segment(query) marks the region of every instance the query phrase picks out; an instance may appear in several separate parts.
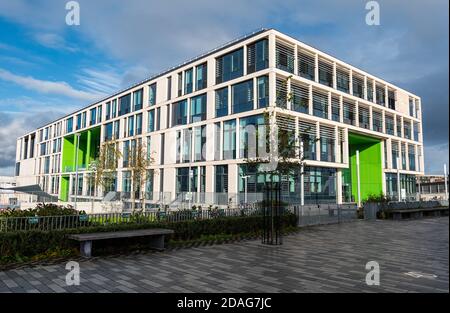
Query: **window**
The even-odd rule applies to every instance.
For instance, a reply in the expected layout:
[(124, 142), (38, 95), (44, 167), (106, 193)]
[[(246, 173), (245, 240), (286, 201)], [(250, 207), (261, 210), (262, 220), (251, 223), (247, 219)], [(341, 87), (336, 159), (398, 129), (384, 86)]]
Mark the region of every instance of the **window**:
[(124, 167), (128, 167), (129, 165), (130, 143), (130, 141), (124, 141), (123, 143), (123, 147), (122, 160), (123, 158), (122, 166)]
[(291, 46), (277, 41), (276, 44), (276, 67), (282, 70), (292, 73), (294, 73), (294, 47)]
[(194, 128), (194, 161), (205, 161), (206, 145), (206, 127), (204, 124), (203, 126)]
[(149, 86), (149, 106), (155, 105), (156, 103), (156, 83), (154, 83)]
[(196, 90), (200, 90), (206, 88), (207, 86), (207, 63), (203, 63), (203, 64), (197, 66), (196, 69), (196, 84), (195, 88)]
[(329, 127), (321, 126), (320, 129), (320, 160), (322, 161), (331, 162), (335, 162), (335, 134), (334, 129)]
[(338, 97), (334, 96), (332, 96), (331, 101), (332, 119), (334, 121), (340, 122), (340, 100)]
[(129, 116), (127, 120), (128, 120), (128, 136), (134, 136), (134, 116)]
[(121, 116), (123, 115), (131, 112), (131, 94), (129, 94), (119, 98), (119, 111), (118, 115)]
[(382, 86), (376, 85), (376, 103), (380, 105), (385, 106), (385, 88)]
[(269, 104), (269, 80), (268, 76), (257, 77), (257, 96), (258, 94), (257, 104), (258, 108), (263, 108), (268, 106)]
[(206, 118), (206, 100), (207, 102), (206, 94), (205, 94), (191, 98), (190, 117), (190, 122), (193, 123), (205, 120)]
[(72, 117), (66, 120), (66, 133), (69, 133), (73, 131), (73, 119)]
[(316, 125), (312, 123), (305, 122), (300, 120), (299, 123), (299, 137), (303, 144), (303, 155), (305, 159), (312, 160), (316, 160), (316, 139), (317, 135), (316, 130)]
[(345, 71), (347, 70), (339, 69), (339, 67), (336, 71), (336, 80), (337, 86), (336, 84), (337, 89), (343, 92), (348, 93), (349, 93), (349, 83), (350, 81), (349, 76), (349, 72)]
[(96, 115), (97, 111), (96, 108), (94, 108), (90, 110), (90, 125), (95, 125), (96, 123), (96, 118), (97, 120)]
[(411, 125), (410, 121), (404, 120), (403, 127), (404, 125), (404, 138), (409, 139), (411, 139)]
[(216, 90), (215, 95), (215, 115), (216, 117), (220, 117), (228, 115), (228, 87), (226, 87)]
[(268, 39), (263, 39), (247, 46), (247, 74), (248, 74), (264, 69), (268, 67), (268, 58), (269, 60), (268, 51)]
[(367, 81), (367, 100), (371, 102), (373, 102), (373, 81)]
[(370, 117), (369, 108), (363, 107), (364, 106), (359, 106), (359, 127), (367, 129), (370, 129)]
[(146, 199), (153, 199), (153, 195), (152, 195), (154, 187), (154, 170), (152, 169), (146, 171), (146, 178), (145, 191), (147, 195), (146, 194)]
[(388, 93), (388, 106), (389, 108), (394, 110), (396, 109), (396, 105), (395, 92), (391, 90), (389, 90)]
[(223, 134), (223, 159), (235, 159), (236, 157), (236, 121), (234, 120), (230, 120), (223, 123), (224, 127)]
[[(81, 121), (82, 117), (81, 113), (79, 114), (77, 114), (76, 119), (76, 130), (78, 130), (82, 128), (82, 123)], [(41, 140), (39, 141), (42, 141), (42, 135), (40, 136)]]
[(333, 87), (333, 65), (325, 61), (321, 60), (319, 60), (319, 83), (331, 87)]
[(287, 88), (287, 80), (278, 78), (276, 80), (276, 105), (279, 107), (283, 108), (287, 108), (287, 101), (288, 97)]
[(112, 112), (112, 118), (115, 118), (116, 117), (117, 109), (117, 99), (114, 99), (112, 102), (112, 108), (111, 106)]
[(228, 191), (228, 165), (218, 165), (216, 166), (215, 167), (215, 192), (218, 193), (227, 193)]
[(142, 109), (143, 103), (143, 89), (139, 89), (141, 90), (138, 90), (133, 93), (134, 111), (136, 111)]
[(82, 115), (82, 119), (81, 123), (82, 121), (81, 127), (84, 128), (86, 127), (86, 117), (87, 113), (85, 112), (83, 112)]
[(221, 144), (221, 124), (222, 123), (218, 122), (214, 124), (214, 160), (220, 160)]
[(415, 117), (414, 114), (415, 114), (414, 105), (414, 100), (411, 98), (409, 98), (409, 115), (413, 117)]
[(243, 48), (234, 51), (229, 53), (216, 59), (216, 84), (228, 81), (239, 77), (243, 75)]
[(355, 104), (344, 100), (343, 105), (343, 117), (344, 123), (351, 125), (356, 125), (356, 115)]
[(265, 130), (265, 123), (263, 115), (257, 115), (253, 116), (247, 117), (240, 119), (240, 141), (239, 148), (240, 146), (239, 158), (254, 158), (263, 155), (265, 147), (265, 142), (266, 138), (264, 128)]
[[(156, 116), (155, 121), (156, 119), (155, 130), (157, 131), (161, 129), (161, 107), (158, 107), (156, 110)], [(186, 102), (187, 104), (187, 99)]]
[(416, 170), (415, 159), (415, 146), (413, 145), (408, 145), (408, 151), (409, 165), (409, 169), (410, 171), (414, 171)]
[(172, 105), (172, 126), (187, 124), (187, 100), (184, 100), (177, 102)]
[(397, 136), (400, 137), (402, 136), (402, 120), (400, 116), (398, 116), (397, 119)]
[[(189, 192), (189, 186), (190, 188), (190, 192), (195, 192), (197, 189), (197, 167), (191, 167), (193, 168), (186, 167), (184, 168), (177, 168), (176, 176), (176, 192)], [(189, 171), (191, 171), (191, 175), (189, 175)]]
[[(165, 156), (165, 135), (166, 134), (162, 133), (160, 139), (160, 164), (164, 164)], [(161, 180), (162, 178), (164, 176), (161, 176)], [(161, 171), (160, 171), (161, 173), (163, 172)]]
[(152, 110), (148, 112), (148, 126), (147, 131), (149, 132), (153, 132), (155, 129), (155, 110)]
[(374, 131), (380, 132), (384, 131), (382, 129), (382, 113), (377, 111), (373, 111), (372, 114), (372, 119), (373, 123), (372, 127)]
[(413, 140), (418, 141), (419, 141), (420, 137), (419, 139), (419, 124), (416, 122), (413, 123), (413, 128), (414, 136)]
[(112, 122), (105, 124), (105, 141), (112, 140), (113, 136), (113, 124)]
[(179, 72), (177, 75), (177, 96), (179, 97), (183, 95), (183, 72)]
[(315, 91), (313, 93), (313, 115), (319, 117), (327, 119), (328, 117), (328, 96), (325, 94)]
[(241, 83), (232, 86), (232, 113), (238, 113), (246, 111), (249, 111), (253, 109), (253, 80), (248, 80)]
[(386, 134), (393, 135), (394, 135), (394, 118), (392, 116), (386, 115), (385, 116), (385, 126)]
[(114, 133), (115, 139), (119, 139), (120, 129), (120, 123), (119, 121), (115, 121), (114, 124), (114, 129), (115, 135)]
[(131, 172), (129, 171), (124, 171), (123, 174), (123, 188), (122, 186), (123, 192), (130, 193), (131, 191)]
[(45, 156), (44, 167), (44, 174), (49, 174), (50, 164), (50, 158), (48, 155), (46, 158)]
[(167, 100), (170, 100), (171, 99), (171, 95), (172, 91), (171, 92), (172, 85), (172, 81), (171, 77), (168, 77), (167, 80), (167, 96), (166, 94)]
[(97, 123), (101, 123), (102, 121), (102, 106), (98, 106), (97, 109)]
[(192, 129), (190, 128), (188, 129), (184, 129), (183, 132), (183, 142), (181, 146), (183, 153), (182, 158), (183, 156), (183, 162), (191, 162), (192, 160), (191, 154), (192, 140)]
[(184, 82), (184, 88), (185, 94), (188, 94), (192, 92), (193, 90), (193, 70), (192, 68), (185, 71)]
[(353, 82), (353, 95), (362, 99), (364, 99), (364, 79), (361, 77), (355, 75), (354, 74), (352, 78)]
[(401, 145), (401, 155), (402, 169), (405, 170), (406, 170), (406, 146), (403, 142)]
[(315, 81), (315, 57), (303, 51), (299, 51), (298, 56), (298, 72), (301, 77)]
[(291, 109), (294, 111), (303, 113), (308, 114), (309, 112), (309, 90), (307, 86), (295, 84), (296, 83), (292, 83), (291, 86), (292, 98), (292, 102)]
[(136, 115), (136, 135), (138, 135), (142, 134), (142, 113)]

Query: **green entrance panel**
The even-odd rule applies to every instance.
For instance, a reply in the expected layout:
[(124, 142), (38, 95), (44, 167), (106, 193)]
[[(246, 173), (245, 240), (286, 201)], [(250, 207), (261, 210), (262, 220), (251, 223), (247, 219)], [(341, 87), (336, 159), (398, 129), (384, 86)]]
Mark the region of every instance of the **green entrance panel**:
[(84, 131), (80, 131), (79, 136), (74, 135), (74, 134), (64, 137), (63, 142), (62, 165), (62, 172), (75, 172), (77, 163), (79, 171), (87, 169), (89, 165), (97, 156), (99, 152), (100, 138), (100, 127), (96, 127)]
[(357, 173), (356, 156), (356, 151), (359, 151), (360, 169), (360, 173), (361, 201), (364, 201), (370, 195), (377, 195), (381, 194), (383, 190), (382, 179), (382, 159), (381, 140), (376, 138), (353, 133), (349, 133), (349, 149), (351, 181), (351, 186), (353, 198), (358, 201)]
[(60, 194), (59, 199), (65, 202), (69, 201), (68, 200), (69, 188), (69, 176), (62, 176), (61, 179)]

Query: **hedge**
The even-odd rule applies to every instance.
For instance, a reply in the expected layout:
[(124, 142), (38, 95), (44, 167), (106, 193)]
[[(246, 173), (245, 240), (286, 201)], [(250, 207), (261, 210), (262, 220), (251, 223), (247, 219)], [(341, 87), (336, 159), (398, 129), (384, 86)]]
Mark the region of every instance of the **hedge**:
[[(69, 229), (49, 231), (41, 231), (37, 230), (0, 233), (0, 264), (48, 253), (50, 251), (61, 251), (78, 248), (78, 242), (68, 239), (68, 234), (117, 231), (124, 230), (158, 228), (164, 228), (173, 229), (175, 233), (170, 239), (179, 241), (197, 239), (203, 236), (223, 234), (232, 235), (254, 233), (258, 233), (261, 229), (262, 220), (260, 216), (249, 216), (245, 217), (229, 217), (199, 220), (194, 220), (175, 222), (155, 222), (143, 224), (123, 224), (107, 225), (92, 227), (84, 227), (76, 229)], [(296, 217), (293, 213), (282, 216), (282, 223), (283, 227), (291, 227), (296, 226)], [(105, 247), (110, 251), (121, 240), (117, 240), (110, 246)], [(131, 244), (129, 238), (123, 242), (126, 246)]]

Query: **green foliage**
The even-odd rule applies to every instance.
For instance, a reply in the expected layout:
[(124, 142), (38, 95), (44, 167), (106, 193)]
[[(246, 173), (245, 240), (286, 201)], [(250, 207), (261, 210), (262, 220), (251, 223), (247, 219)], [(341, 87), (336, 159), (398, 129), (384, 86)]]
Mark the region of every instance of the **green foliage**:
[(23, 217), (46, 216), (60, 216), (85, 214), (85, 211), (79, 211), (75, 210), (72, 206), (68, 205), (69, 206), (64, 206), (53, 204), (43, 203), (39, 203), (34, 209), (22, 210), (7, 209), (7, 210), (0, 211), (0, 217)]
[(382, 193), (381, 193), (377, 195), (375, 194), (371, 194), (362, 202), (367, 203), (371, 202), (378, 203), (387, 203), (389, 200), (387, 196)]
[[(140, 224), (131, 223), (115, 224), (49, 231), (43, 231), (37, 230), (9, 232), (0, 233), (0, 263), (7, 263), (28, 260), (35, 258), (45, 258), (46, 255), (51, 256), (65, 254), (69, 255), (78, 249), (78, 242), (69, 239), (68, 234), (87, 233), (104, 232), (139, 229), (160, 228), (174, 229), (175, 233), (170, 239), (177, 241), (193, 240), (198, 239), (204, 236), (223, 235), (256, 234), (260, 232), (262, 224), (262, 220), (261, 216), (248, 216), (244, 217), (222, 217), (211, 219), (182, 221), (178, 222), (151, 222)], [(293, 214), (287, 214), (282, 217), (282, 225), (286, 228), (291, 228), (296, 226), (296, 216)], [(114, 249), (120, 248), (117, 242), (113, 242), (106, 248), (110, 254)], [(131, 246), (129, 238), (122, 244), (125, 246)]]

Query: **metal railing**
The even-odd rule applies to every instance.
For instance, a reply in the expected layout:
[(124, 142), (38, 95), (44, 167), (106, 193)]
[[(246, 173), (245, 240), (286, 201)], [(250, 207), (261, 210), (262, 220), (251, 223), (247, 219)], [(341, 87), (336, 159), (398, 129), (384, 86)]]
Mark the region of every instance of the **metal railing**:
[(357, 218), (357, 206), (354, 204), (324, 204), (320, 205), (290, 205), (288, 209), (298, 217), (298, 221), (297, 225), (300, 227), (303, 226), (307, 226), (329, 224), (338, 223), (356, 220)]
[(209, 219), (224, 217), (253, 216), (260, 214), (260, 210), (256, 207), (251, 208), (231, 209), (195, 210), (161, 211), (148, 211), (132, 213), (132, 212), (95, 214), (85, 214), (58, 216), (41, 216), (19, 217), (0, 217), (0, 232), (40, 230), (45, 231), (67, 229), (75, 229), (80, 227), (114, 225), (126, 223), (142, 224), (146, 223), (169, 222), (177, 222), (190, 220)]

